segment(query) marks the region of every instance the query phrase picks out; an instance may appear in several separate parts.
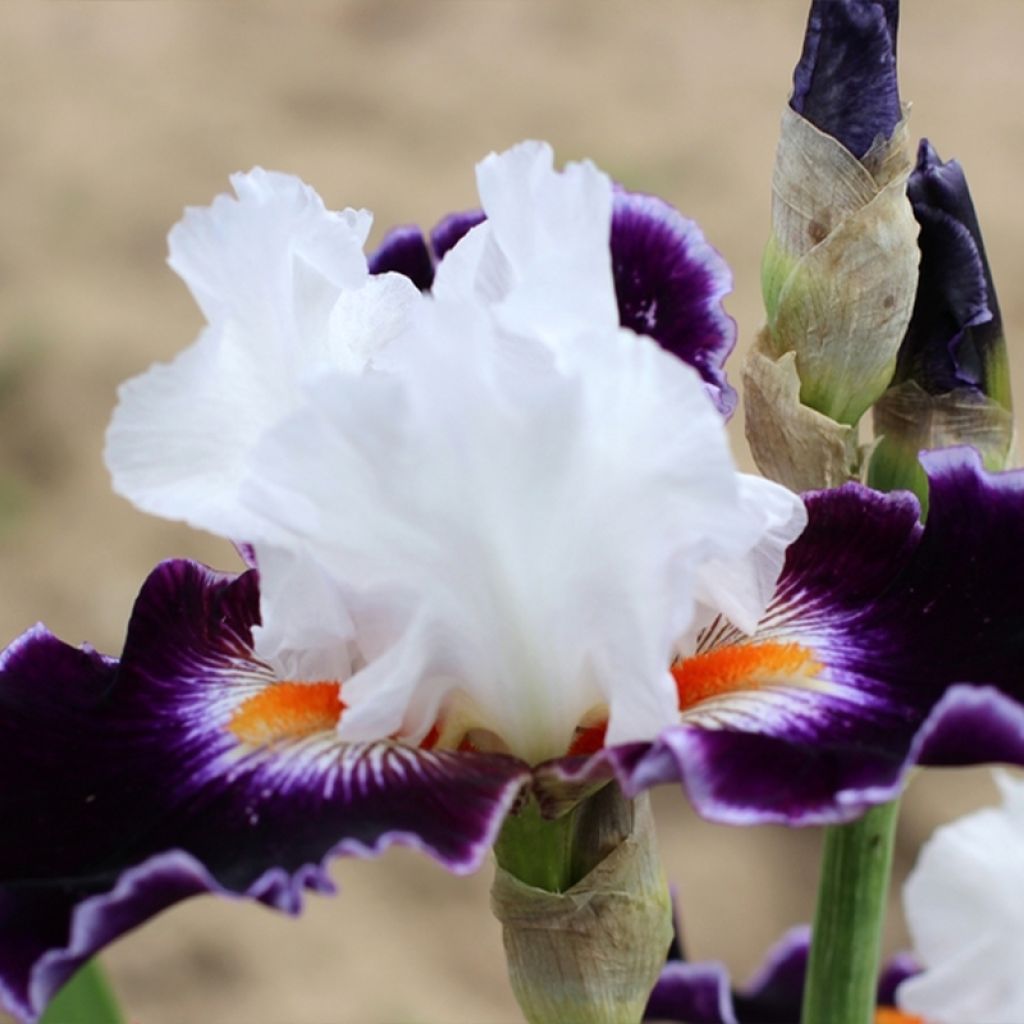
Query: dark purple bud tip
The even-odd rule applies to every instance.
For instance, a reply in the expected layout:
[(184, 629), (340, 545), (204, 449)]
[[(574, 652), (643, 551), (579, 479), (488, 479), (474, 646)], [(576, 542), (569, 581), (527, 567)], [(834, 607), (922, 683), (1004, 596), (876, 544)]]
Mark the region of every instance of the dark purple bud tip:
[(897, 81), (896, 48), (898, 0), (812, 0), (801, 59), (795, 70), (791, 107), (823, 131), (835, 138), (860, 160), (878, 137), (889, 138), (902, 117)]
[(919, 280), (913, 313), (899, 357), (895, 381), (913, 380), (930, 394), (941, 394), (968, 386), (1009, 405), (1009, 395), (999, 393), (1006, 385), (1000, 368), (1005, 362), (1000, 314), (977, 218), (963, 170), (956, 160), (943, 162), (927, 139), (920, 142), (917, 162), (908, 182), (908, 195), (920, 226), (919, 243), (921, 254)]

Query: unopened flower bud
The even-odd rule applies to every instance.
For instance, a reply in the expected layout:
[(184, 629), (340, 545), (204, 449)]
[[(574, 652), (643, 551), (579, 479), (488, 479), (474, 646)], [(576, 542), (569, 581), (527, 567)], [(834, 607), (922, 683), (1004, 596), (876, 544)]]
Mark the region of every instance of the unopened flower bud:
[(926, 500), (925, 478), (917, 457), (920, 450), (965, 444), (976, 446), (989, 469), (1006, 468), (1014, 436), (1008, 362), (999, 308), (977, 218), (963, 171), (957, 161), (942, 162), (928, 140), (922, 140), (907, 190), (919, 225), (920, 275), (912, 318), (900, 349), (894, 380), (874, 410), (875, 432), (880, 439), (870, 462), (869, 482), (882, 490), (908, 486)]
[[(570, 814), (577, 816), (568, 834), (565, 824), (527, 820), (524, 833), (517, 836), (518, 823), (511, 817), (496, 849), (498, 864), (492, 892), (492, 911), (501, 922), (512, 988), (529, 1024), (635, 1024), (640, 1021), (672, 940), (671, 901), (656, 849), (652, 815), (646, 795), (629, 802), (612, 782)], [(518, 869), (532, 857), (542, 856), (547, 842), (536, 833), (537, 824), (564, 838), (551, 846), (564, 852), (568, 874), (555, 870), (571, 885), (555, 890), (522, 879), (533, 872)], [(537, 881), (549, 876), (548, 866), (538, 865)], [(537, 815), (533, 804), (519, 813)]]
[(859, 456), (857, 422), (889, 384), (912, 308), (917, 278), (917, 227), (904, 191), (911, 164), (906, 145), (907, 131), (896, 88), (895, 65), (896, 5), (894, 0), (814, 0), (802, 58), (794, 76), (794, 93), (784, 114), (773, 179), (772, 231), (763, 260), (762, 285), (768, 319), (746, 364), (748, 441), (763, 473), (796, 489), (837, 485), (856, 475)]

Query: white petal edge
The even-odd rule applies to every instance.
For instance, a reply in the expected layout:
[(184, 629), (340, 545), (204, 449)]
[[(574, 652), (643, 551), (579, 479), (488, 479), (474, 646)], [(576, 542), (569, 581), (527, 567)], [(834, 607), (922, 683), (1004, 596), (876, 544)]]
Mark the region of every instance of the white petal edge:
[(590, 162), (570, 163), (560, 172), (555, 170), (553, 152), (549, 144), (529, 141), (483, 159), (477, 166), (478, 191), (487, 220), (464, 237), (440, 262), (433, 289), (438, 298), (470, 297), (494, 306), (504, 328), (513, 333), (540, 337), (552, 344), (585, 330), (614, 328), (619, 320), (612, 273), (611, 250), (612, 185), (610, 179)]
[(302, 380), (324, 369), (339, 368), (358, 373), (407, 325), (422, 297), (402, 275), (369, 276), (362, 249), (371, 219), (365, 211), (328, 212), (314, 191), (294, 177), (258, 170), (232, 177), (239, 199), (221, 195), (208, 209), (191, 209), (171, 233), (171, 263), (186, 280), (211, 322), (197, 341), (169, 364), (159, 364), (123, 385), (107, 436), (105, 456), (115, 490), (147, 512), (187, 522), (234, 540), (254, 541), (262, 537), (260, 518), (241, 509), (237, 493), (254, 443), (299, 404)]

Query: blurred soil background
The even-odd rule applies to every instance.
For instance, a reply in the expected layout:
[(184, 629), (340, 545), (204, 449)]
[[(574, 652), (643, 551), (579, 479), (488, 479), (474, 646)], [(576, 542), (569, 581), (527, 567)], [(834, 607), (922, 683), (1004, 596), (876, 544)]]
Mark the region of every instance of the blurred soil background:
[[(140, 514), (111, 492), (100, 453), (118, 382), (190, 344), (200, 326), (199, 311), (164, 262), (166, 232), (185, 204), (205, 204), (226, 187), (228, 173), (257, 164), (300, 174), (334, 207), (365, 206), (376, 212), (375, 240), (389, 224), (432, 221), (447, 211), (474, 205), (473, 162), (526, 136), (551, 140), (561, 160), (589, 156), (629, 187), (662, 194), (699, 222), (736, 271), (736, 291), (728, 303), (746, 345), (761, 322), (758, 263), (768, 226), (769, 183), (779, 118), (801, 43), (806, 0), (440, 0), (367, 0), (332, 6), (192, 3), (7, 4), (0, 11), (0, 568), (0, 634), (5, 642), (40, 618), (66, 640), (117, 653), (136, 588), (158, 559), (188, 555), (228, 569), (239, 564), (229, 545)], [(459, 880), (419, 855), (394, 850), (377, 862), (337, 861), (338, 898), (313, 897), (297, 922), (256, 906), (200, 899), (172, 910), (116, 945), (105, 958), (131, 1020), (143, 1024), (496, 1024), (519, 1019), (506, 985), (499, 930), (488, 911), (489, 869)], [(902, 93), (915, 104), (911, 128), (966, 165), (999, 290), (1019, 395), (1024, 395), (1024, 203), (1019, 186), (1024, 158), (1024, 5), (1018, 0), (904, 0), (900, 48)], [(768, 828), (741, 830), (702, 823), (678, 792), (662, 790), (655, 799), (666, 868), (680, 895), (691, 956), (723, 959), (742, 980), (782, 930), (810, 917), (816, 880), (817, 832)], [(986, 772), (934, 772), (913, 782), (899, 837), (898, 879), (931, 829), (993, 795)], [(886, 943), (895, 950), (906, 940), (895, 902)], [(20, 826), (1, 824), (8, 842)]]

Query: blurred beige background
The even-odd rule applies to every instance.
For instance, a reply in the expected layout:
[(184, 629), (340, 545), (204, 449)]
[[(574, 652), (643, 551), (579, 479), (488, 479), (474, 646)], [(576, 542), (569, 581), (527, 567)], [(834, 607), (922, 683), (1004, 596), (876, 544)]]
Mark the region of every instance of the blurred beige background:
[[(166, 232), (185, 204), (205, 204), (227, 187), (227, 174), (257, 164), (294, 172), (314, 184), (331, 206), (362, 205), (377, 213), (375, 237), (394, 222), (432, 222), (445, 211), (474, 205), (473, 162), (524, 137), (548, 138), (562, 159), (589, 156), (628, 186), (660, 193), (699, 221), (736, 270), (736, 291), (728, 305), (747, 341), (760, 323), (758, 260), (767, 229), (769, 180), (778, 119), (801, 43), (806, 0), (645, 0), (631, 3), (563, 0), (368, 0), (331, 6), (106, 3), (4, 6), (0, 14), (0, 567), (0, 634), (5, 642), (39, 618), (68, 640), (117, 652), (135, 589), (156, 560), (177, 554), (235, 566), (229, 546), (138, 513), (111, 493), (99, 453), (117, 382), (190, 343), (201, 321), (185, 289), (164, 264)], [(199, 900), (169, 912), (111, 950), (107, 962), (132, 1020), (147, 1024), (336, 1024), (376, 1022), (494, 1024), (518, 1019), (506, 987), (498, 928), (487, 912), (488, 869), (469, 879), (450, 878), (425, 858), (398, 851), (375, 863), (337, 863), (338, 899), (313, 898), (298, 922), (256, 907)], [(1024, 339), (1024, 202), (1019, 191), (1024, 155), (1024, 3), (905, 0), (900, 45), (902, 93), (914, 102), (913, 130), (964, 161), (985, 232), (1010, 340)], [(782, 929), (807, 918), (813, 905), (818, 834), (777, 829), (738, 830), (699, 823), (678, 793), (665, 790), (656, 799), (667, 872), (679, 886), (692, 954), (724, 959), (742, 978)], [(900, 872), (933, 826), (991, 795), (986, 775), (978, 773), (933, 773), (913, 784), (900, 837)], [(904, 941), (897, 909), (893, 909), (888, 947)], [(1024, 358), (1012, 353), (1019, 396)]]

